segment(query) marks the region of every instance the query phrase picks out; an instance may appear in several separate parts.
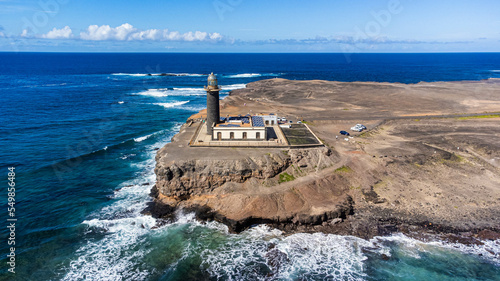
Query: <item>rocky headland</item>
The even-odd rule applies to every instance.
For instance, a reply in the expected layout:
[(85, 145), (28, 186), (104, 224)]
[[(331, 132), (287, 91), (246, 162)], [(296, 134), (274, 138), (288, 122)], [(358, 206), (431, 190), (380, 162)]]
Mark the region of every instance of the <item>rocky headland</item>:
[[(156, 169), (157, 181), (152, 190), (154, 202), (147, 211), (160, 218), (170, 218), (179, 210), (195, 212), (198, 218), (205, 220), (216, 220), (226, 224), (231, 231), (238, 232), (257, 224), (268, 224), (288, 232), (320, 232), (359, 236), (365, 238), (399, 232), (418, 236), (436, 234), (451, 240), (467, 243), (480, 243), (478, 239), (500, 239), (500, 84), (497, 80), (408, 84), (362, 82), (298, 81), (271, 79), (248, 84), (246, 88), (233, 91), (222, 103), (221, 115), (254, 112), (274, 112), (291, 120), (306, 120), (309, 126), (324, 143), (325, 147), (305, 148), (255, 148), (189, 147), (189, 142), (198, 125), (196, 119), (203, 117), (204, 111), (191, 117), (169, 144), (159, 150), (156, 157)], [(358, 122), (368, 126), (368, 131), (353, 134), (351, 138), (340, 137), (339, 130), (347, 130)]]

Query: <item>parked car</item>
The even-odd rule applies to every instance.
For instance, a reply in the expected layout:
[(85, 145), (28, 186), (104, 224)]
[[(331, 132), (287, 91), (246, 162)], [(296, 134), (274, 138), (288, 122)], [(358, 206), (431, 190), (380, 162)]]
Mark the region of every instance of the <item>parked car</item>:
[(341, 130), (343, 131), (340, 131), (341, 136), (342, 135), (349, 136), (350, 135), (347, 131)]
[(366, 129), (367, 128), (363, 125), (361, 124), (357, 124), (353, 127), (351, 127), (351, 130), (354, 131), (360, 132)]

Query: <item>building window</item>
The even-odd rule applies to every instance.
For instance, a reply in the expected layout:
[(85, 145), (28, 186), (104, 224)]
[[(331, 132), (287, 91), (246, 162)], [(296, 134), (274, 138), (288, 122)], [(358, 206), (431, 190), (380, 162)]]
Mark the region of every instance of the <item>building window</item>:
[(271, 125), (274, 125), (274, 120), (271, 120)]
[(247, 132), (243, 132), (243, 139), (247, 139)]
[(219, 132), (217, 134), (217, 139), (220, 141), (222, 138), (222, 134), (223, 133)]
[(265, 125), (269, 125), (269, 120), (266, 120), (265, 123)]
[(230, 132), (230, 139), (233, 140), (234, 138), (234, 132)]
[(257, 132), (256, 135), (256, 139), (260, 139), (260, 132)]

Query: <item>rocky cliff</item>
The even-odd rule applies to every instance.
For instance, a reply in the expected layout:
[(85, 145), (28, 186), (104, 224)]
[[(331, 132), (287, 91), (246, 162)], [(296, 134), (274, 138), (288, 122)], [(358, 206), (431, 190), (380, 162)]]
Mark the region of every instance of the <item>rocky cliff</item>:
[[(200, 218), (215, 219), (225, 223), (234, 231), (240, 231), (255, 223), (267, 223), (282, 227), (288, 224), (301, 225), (316, 225), (328, 222), (338, 223), (352, 213), (352, 198), (346, 194), (343, 185), (336, 185), (337, 175), (331, 175), (319, 178), (315, 176), (322, 171), (338, 164), (338, 155), (327, 147), (320, 147), (304, 149), (268, 149), (240, 148), (236, 149), (226, 148), (201, 148), (185, 147), (181, 144), (191, 131), (185, 125), (171, 143), (157, 152), (156, 167), (157, 181), (153, 191), (155, 202), (153, 214), (159, 217), (169, 216), (176, 210), (182, 209), (196, 212)], [(218, 157), (207, 157), (206, 150), (218, 155)]]

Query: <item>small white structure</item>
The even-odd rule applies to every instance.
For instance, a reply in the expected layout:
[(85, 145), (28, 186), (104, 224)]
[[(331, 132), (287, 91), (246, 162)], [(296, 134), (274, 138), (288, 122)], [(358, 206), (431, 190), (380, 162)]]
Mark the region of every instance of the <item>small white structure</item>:
[(268, 126), (278, 125), (278, 120), (277, 116), (273, 114), (268, 114), (270, 115), (258, 115), (263, 118), (264, 122), (265, 125)]
[(215, 127), (213, 131), (213, 140), (221, 140), (219, 141), (226, 140), (253, 140), (251, 141), (260, 140), (266, 140), (266, 132), (265, 127), (260, 128), (252, 127), (247, 128), (243, 127)]
[(213, 127), (212, 140), (217, 141), (262, 141), (267, 140), (266, 129), (264, 119), (260, 116), (248, 116), (234, 116), (223, 118), (220, 123)]

